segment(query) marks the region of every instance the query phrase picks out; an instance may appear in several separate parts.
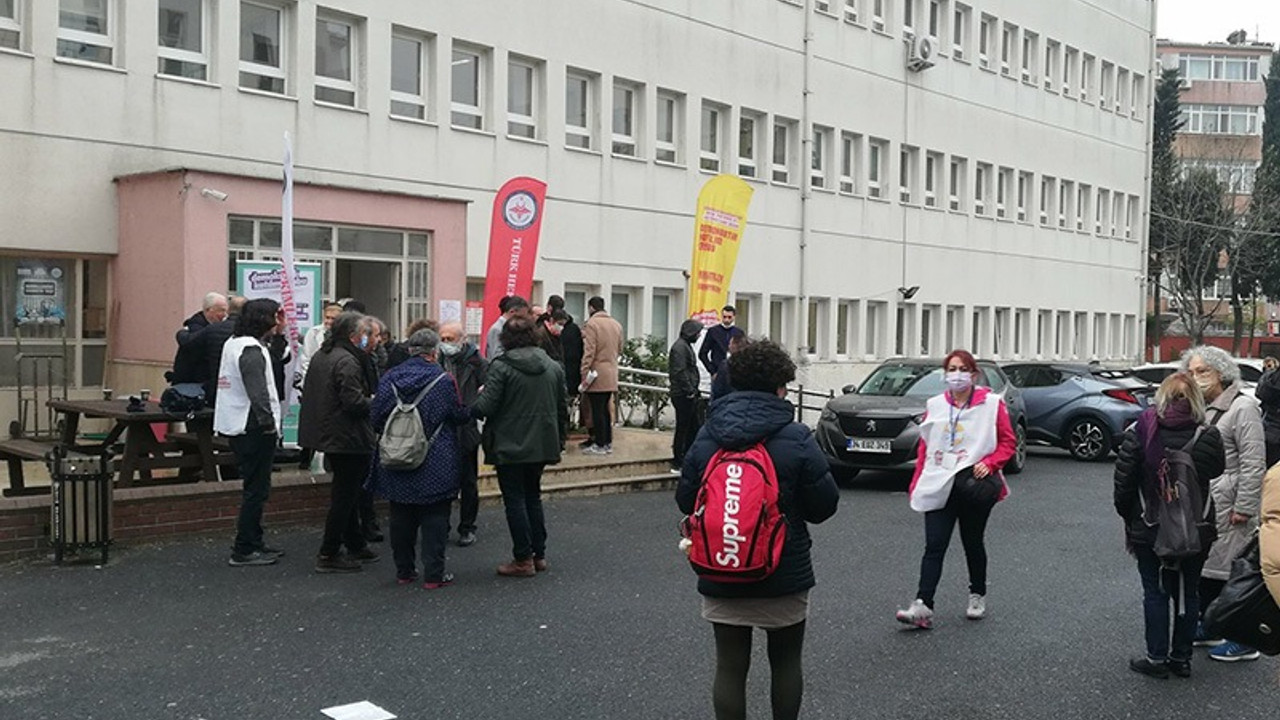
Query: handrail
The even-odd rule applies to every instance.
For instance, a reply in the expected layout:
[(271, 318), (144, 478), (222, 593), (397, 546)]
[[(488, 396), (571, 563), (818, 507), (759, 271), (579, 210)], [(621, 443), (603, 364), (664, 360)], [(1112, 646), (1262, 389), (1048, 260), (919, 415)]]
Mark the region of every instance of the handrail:
[[(803, 384), (787, 387), (788, 400), (794, 395), (797, 422), (804, 422), (804, 411), (821, 412), (825, 407), (825, 403), (837, 396), (834, 390), (817, 391), (806, 388)], [(662, 381), (655, 384), (643, 384), (619, 380), (618, 388), (626, 388), (642, 393), (660, 393), (666, 395), (669, 391), (668, 373), (624, 366), (619, 366), (620, 375), (627, 374), (639, 378), (652, 378)], [(805, 401), (812, 398), (819, 398), (824, 402), (820, 405), (810, 404)]]

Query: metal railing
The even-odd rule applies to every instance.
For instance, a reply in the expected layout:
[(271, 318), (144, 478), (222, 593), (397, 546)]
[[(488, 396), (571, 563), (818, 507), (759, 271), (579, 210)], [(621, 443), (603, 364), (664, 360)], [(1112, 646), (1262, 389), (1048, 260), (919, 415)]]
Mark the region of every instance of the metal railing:
[[(619, 366), (619, 388), (633, 390), (643, 395), (649, 393), (658, 394), (664, 397), (669, 393), (669, 381), (667, 373), (623, 366)], [(787, 387), (787, 399), (792, 401), (796, 408), (796, 421), (803, 423), (806, 410), (821, 413), (828, 401), (836, 397), (835, 390), (816, 391), (807, 388), (802, 384)], [(623, 380), (622, 377), (645, 378), (655, 382), (644, 383)], [(655, 425), (657, 418), (651, 414), (649, 425)], [(821, 404), (810, 404), (810, 399), (817, 399)], [(709, 399), (709, 393), (703, 393), (704, 399)]]

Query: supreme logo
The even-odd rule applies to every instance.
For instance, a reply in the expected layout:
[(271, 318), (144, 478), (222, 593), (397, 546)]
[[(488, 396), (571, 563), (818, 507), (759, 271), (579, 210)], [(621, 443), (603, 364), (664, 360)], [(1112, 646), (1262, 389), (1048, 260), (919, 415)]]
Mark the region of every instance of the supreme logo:
[(735, 463), (726, 465), (725, 498), (723, 509), (723, 529), (722, 533), (723, 551), (716, 554), (715, 561), (722, 567), (739, 568), (741, 563), (739, 555), (741, 544), (747, 540), (741, 533), (738, 516), (741, 510), (741, 485), (742, 469), (741, 465)]

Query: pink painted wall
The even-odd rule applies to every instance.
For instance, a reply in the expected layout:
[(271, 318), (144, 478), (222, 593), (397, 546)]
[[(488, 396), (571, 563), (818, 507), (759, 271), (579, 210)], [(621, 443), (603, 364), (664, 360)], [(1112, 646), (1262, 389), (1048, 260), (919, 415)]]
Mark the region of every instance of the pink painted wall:
[[(277, 181), (184, 170), (126, 177), (117, 180), (120, 223), (119, 252), (112, 275), (114, 312), (110, 355), (113, 360), (172, 361), (175, 333), (182, 320), (199, 308), (203, 295), (212, 290), (225, 291), (229, 272), (227, 240), (228, 216), (279, 218), (281, 214), (281, 183)], [(436, 308), (440, 299), (465, 300), (466, 268), (466, 202), (295, 183), (294, 212), (296, 221), (392, 228), (430, 233), (430, 307)], [(202, 187), (227, 193), (226, 202), (201, 196)]]

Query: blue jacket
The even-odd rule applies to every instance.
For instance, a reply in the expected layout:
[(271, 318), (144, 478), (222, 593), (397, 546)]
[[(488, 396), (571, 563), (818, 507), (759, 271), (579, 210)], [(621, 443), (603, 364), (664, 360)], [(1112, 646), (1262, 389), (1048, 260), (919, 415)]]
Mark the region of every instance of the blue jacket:
[(417, 407), (428, 439), (439, 425), (440, 431), (421, 466), (411, 470), (389, 470), (381, 466), (376, 447), (365, 489), (392, 502), (407, 504), (430, 504), (455, 498), (459, 489), (461, 447), (459, 443), (457, 425), (470, 420), (469, 410), (460, 402), (455, 381), (436, 364), (419, 357), (413, 357), (388, 371), (381, 379), (371, 409), (371, 418), (374, 428), (380, 431), (396, 405), (394, 387), (405, 402), (412, 402), (423, 389), (440, 375), (445, 375)]
[(765, 580), (753, 583), (719, 583), (699, 578), (698, 592), (711, 597), (778, 597), (807, 590), (816, 584), (810, 556), (811, 539), (806, 523), (821, 523), (836, 512), (840, 495), (826, 461), (808, 427), (793, 421), (795, 410), (791, 403), (772, 394), (753, 391), (738, 391), (711, 402), (707, 419), (686, 455), (676, 493), (677, 505), (686, 515), (693, 512), (703, 473), (712, 456), (719, 448), (744, 449), (763, 439), (778, 476), (781, 509), (787, 520), (786, 539), (778, 568)]

